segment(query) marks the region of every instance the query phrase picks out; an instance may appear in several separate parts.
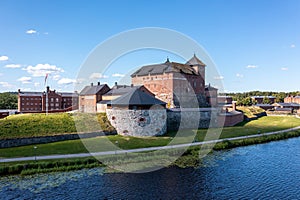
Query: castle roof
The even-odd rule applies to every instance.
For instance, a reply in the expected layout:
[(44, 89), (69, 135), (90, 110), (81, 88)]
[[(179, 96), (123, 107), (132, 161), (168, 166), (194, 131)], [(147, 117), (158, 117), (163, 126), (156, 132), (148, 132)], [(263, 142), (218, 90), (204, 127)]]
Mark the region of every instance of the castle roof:
[(137, 89), (132, 90), (118, 98), (110, 102), (111, 105), (120, 105), (124, 106), (135, 105), (144, 105), (142, 106), (151, 105), (166, 105), (166, 103), (160, 100), (159, 100), (152, 96), (136, 88)]
[(185, 63), (188, 65), (199, 65), (205, 67), (206, 66), (194, 53), (194, 55), (190, 60)]
[(168, 58), (165, 63), (149, 65), (143, 66), (131, 75), (131, 77), (137, 76), (156, 75), (166, 73), (170, 73), (175, 72), (187, 74), (196, 75), (200, 75), (198, 71), (197, 73), (194, 68), (190, 65), (199, 65), (204, 67), (206, 65), (194, 55), (189, 61), (185, 64), (174, 62), (170, 62)]
[(103, 96), (116, 95), (122, 95), (127, 93), (131, 91), (132, 90), (140, 89), (143, 86), (139, 85), (141, 86), (135, 86), (121, 85), (123, 86), (118, 85), (116, 86), (114, 86), (110, 91), (103, 95)]

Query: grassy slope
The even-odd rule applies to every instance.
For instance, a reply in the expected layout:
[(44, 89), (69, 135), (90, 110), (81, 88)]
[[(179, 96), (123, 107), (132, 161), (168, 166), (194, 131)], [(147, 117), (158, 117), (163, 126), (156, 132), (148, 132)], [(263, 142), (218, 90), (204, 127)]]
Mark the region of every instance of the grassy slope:
[[(85, 131), (95, 131), (99, 130), (99, 124), (103, 131), (110, 131), (114, 130), (106, 118), (105, 114), (99, 114), (95, 115), (89, 114), (76, 114), (60, 113), (58, 114), (32, 114), (14, 115), (0, 120), (0, 139), (22, 138), (26, 137), (49, 136), (59, 134), (70, 133)], [(94, 126), (94, 124), (98, 124), (98, 126)]]
[[(300, 119), (292, 117), (284, 117), (270, 116), (268, 117), (264, 117), (245, 123), (240, 124), (234, 127), (227, 127), (222, 130), (221, 138), (237, 137), (238, 136), (262, 133), (281, 130), (290, 128), (300, 126)], [(89, 151), (102, 151), (113, 150), (109, 145), (109, 141), (103, 137), (98, 137), (96, 138), (92, 138), (80, 140), (75, 140), (59, 142), (37, 145), (37, 155), (64, 154), (68, 154), (88, 152), (83, 144), (84, 142), (89, 147)], [(167, 144), (171, 141), (172, 134), (162, 137), (137, 138), (131, 137), (125, 137), (117, 135), (107, 137), (114, 145), (117, 140), (120, 148), (125, 149), (140, 148), (144, 147), (157, 146), (163, 146)], [(11, 157), (34, 156), (33, 145), (4, 149), (0, 149), (0, 157)], [(203, 139), (206, 134), (207, 130), (203, 129), (198, 130), (197, 137), (198, 141), (203, 141)], [(186, 143), (188, 138), (193, 136), (192, 135), (186, 136), (182, 135), (176, 143)], [(218, 139), (218, 137), (210, 133), (211, 139)]]

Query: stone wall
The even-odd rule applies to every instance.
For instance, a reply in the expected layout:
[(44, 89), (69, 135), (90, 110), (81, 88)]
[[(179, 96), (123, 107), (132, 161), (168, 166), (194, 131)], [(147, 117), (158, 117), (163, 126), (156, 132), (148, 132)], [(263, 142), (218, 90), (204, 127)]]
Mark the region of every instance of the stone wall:
[(93, 133), (89, 133), (75, 134), (77, 133), (71, 134), (65, 134), (52, 136), (36, 137), (28, 138), (8, 139), (0, 140), (0, 148), (5, 148), (21, 146), (36, 144), (43, 144), (48, 143), (61, 141), (68, 140), (72, 140), (85, 138), (89, 138), (106, 135), (110, 135), (117, 134), (116, 132), (91, 132)]
[(210, 124), (212, 119), (212, 126), (216, 121), (216, 110), (212, 109), (206, 109), (202, 110), (198, 109), (191, 109), (181, 110), (171, 109), (173, 110), (168, 110), (167, 115), (168, 116), (167, 121), (167, 127), (168, 131), (176, 131), (180, 128), (181, 129), (185, 129), (210, 128)]
[(218, 116), (218, 122), (220, 122), (222, 123), (218, 125), (220, 126), (229, 127), (229, 126), (233, 126), (243, 121), (244, 119), (244, 114), (241, 112), (234, 111), (232, 112), (220, 114)]
[(117, 130), (118, 134), (126, 136), (137, 136), (135, 137), (144, 136), (152, 136), (163, 135), (166, 131), (166, 123), (167, 117), (165, 109), (161, 109), (139, 110), (135, 110), (119, 109), (115, 108), (106, 110), (107, 116), (110, 122)]

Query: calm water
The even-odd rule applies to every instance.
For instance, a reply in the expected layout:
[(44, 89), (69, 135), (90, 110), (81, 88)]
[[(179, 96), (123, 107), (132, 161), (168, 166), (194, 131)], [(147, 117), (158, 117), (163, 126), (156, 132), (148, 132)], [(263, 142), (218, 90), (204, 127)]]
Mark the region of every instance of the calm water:
[(103, 174), (102, 168), (69, 172), (45, 174), (24, 177), (14, 176), (0, 178), (0, 199), (106, 199), (192, 199), (300, 199), (300, 138), (296, 138), (283, 141), (238, 148), (226, 151), (218, 152), (206, 157), (204, 161), (205, 165), (197, 169), (189, 169), (167, 168), (155, 172), (142, 174)]

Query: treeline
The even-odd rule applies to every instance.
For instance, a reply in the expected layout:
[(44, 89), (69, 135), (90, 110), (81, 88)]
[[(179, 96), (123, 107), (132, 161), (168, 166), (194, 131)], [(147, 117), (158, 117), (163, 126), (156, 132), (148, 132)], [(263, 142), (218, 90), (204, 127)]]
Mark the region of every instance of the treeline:
[[(300, 95), (300, 91), (292, 92), (280, 92), (262, 91), (249, 91), (251, 92), (237, 93), (223, 93), (219, 95), (232, 96), (233, 100), (236, 101), (237, 101), (237, 105), (245, 106), (249, 106), (257, 104), (257, 102), (250, 97), (254, 96), (272, 96), (276, 98), (275, 101), (275, 102), (279, 103), (284, 102), (284, 98), (288, 96), (295, 96)], [(263, 103), (265, 104), (269, 104), (270, 102), (270, 101), (267, 97), (263, 99)]]
[(17, 109), (18, 105), (18, 98), (16, 93), (4, 92), (6, 93), (0, 93), (0, 109)]

